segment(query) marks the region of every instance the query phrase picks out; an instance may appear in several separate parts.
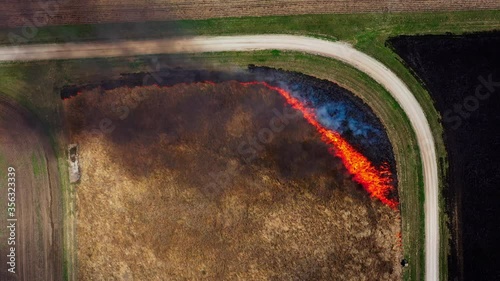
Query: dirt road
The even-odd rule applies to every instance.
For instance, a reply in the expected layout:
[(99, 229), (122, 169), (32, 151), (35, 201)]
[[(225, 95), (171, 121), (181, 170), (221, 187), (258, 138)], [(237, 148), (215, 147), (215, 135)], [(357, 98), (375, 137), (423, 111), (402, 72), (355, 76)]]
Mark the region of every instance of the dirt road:
[(16, 47), (6, 47), (0, 48), (0, 61), (27, 60), (70, 59), (100, 57), (112, 57), (167, 53), (188, 53), (234, 51), (247, 51), (267, 49), (274, 49), (299, 51), (337, 59), (353, 66), (371, 77), (386, 88), (398, 102), (408, 117), (415, 131), (420, 150), (424, 173), (425, 203), (425, 251), (426, 259), (425, 270), (426, 280), (439, 280), (439, 220), (438, 197), (438, 180), (437, 161), (433, 135), (422, 108), (408, 88), (392, 71), (376, 60), (345, 43), (339, 42), (333, 42), (301, 36), (283, 35), (251, 35), (249, 36), (199, 37), (175, 39), (134, 41), (125, 41), (118, 43), (102, 43), (35, 45)]

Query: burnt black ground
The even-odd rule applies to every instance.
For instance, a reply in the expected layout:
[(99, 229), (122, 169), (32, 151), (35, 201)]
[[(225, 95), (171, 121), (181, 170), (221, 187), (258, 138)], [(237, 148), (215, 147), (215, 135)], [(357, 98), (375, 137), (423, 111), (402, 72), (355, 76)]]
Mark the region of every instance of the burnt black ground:
[[(294, 92), (301, 94), (306, 93), (307, 98), (322, 102), (327, 101), (341, 102), (350, 106), (355, 109), (352, 117), (358, 120), (362, 120), (380, 132), (378, 136), (355, 137), (349, 129), (342, 134), (355, 148), (366, 156), (378, 167), (384, 163), (388, 165), (393, 177), (393, 183), (397, 185), (397, 174), (393, 151), (384, 126), (368, 105), (347, 90), (335, 83), (299, 73), (265, 67), (250, 65), (248, 69), (237, 72), (229, 72), (175, 68), (165, 69), (152, 73), (134, 73), (122, 74), (119, 79), (98, 81), (80, 85), (67, 85), (61, 89), (61, 98), (65, 99), (76, 95), (80, 92), (98, 88), (103, 91), (114, 89), (125, 86), (130, 87), (135, 87), (152, 85), (171, 86), (181, 83), (191, 83), (207, 81), (218, 83), (234, 80), (244, 82), (262, 81), (289, 90), (293, 88)], [(391, 197), (397, 197), (397, 190), (395, 189)]]
[[(449, 259), (449, 280), (500, 280), (500, 259), (498, 255), (500, 251), (500, 243), (498, 239), (500, 232), (500, 190), (498, 186), (500, 176), (500, 32), (457, 36), (452, 35), (404, 36), (392, 38), (387, 42), (422, 81), (430, 93), (437, 109), (441, 113), (444, 130), (444, 139), (448, 155), (449, 169), (447, 174), (445, 193), (448, 214), (455, 215), (454, 208), (458, 206), (458, 222), (451, 224), (453, 236), (452, 249)], [(464, 112), (459, 112), (461, 106)]]

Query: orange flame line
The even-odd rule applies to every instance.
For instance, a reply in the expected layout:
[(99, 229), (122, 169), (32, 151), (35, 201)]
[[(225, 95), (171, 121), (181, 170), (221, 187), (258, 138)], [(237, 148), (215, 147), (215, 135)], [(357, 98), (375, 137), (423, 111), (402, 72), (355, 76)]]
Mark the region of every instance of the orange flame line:
[(398, 202), (387, 197), (393, 188), (390, 172), (387, 167), (381, 167), (378, 169), (363, 155), (354, 148), (337, 132), (325, 128), (318, 122), (313, 110), (307, 108), (297, 99), (291, 96), (291, 94), (282, 88), (272, 86), (265, 82), (246, 82), (242, 85), (262, 85), (269, 89), (277, 92), (294, 108), (302, 113), (304, 117), (319, 133), (323, 141), (331, 146), (330, 152), (341, 159), (344, 165), (355, 181), (359, 183), (368, 191), (371, 196), (376, 198), (393, 209), (397, 209)]

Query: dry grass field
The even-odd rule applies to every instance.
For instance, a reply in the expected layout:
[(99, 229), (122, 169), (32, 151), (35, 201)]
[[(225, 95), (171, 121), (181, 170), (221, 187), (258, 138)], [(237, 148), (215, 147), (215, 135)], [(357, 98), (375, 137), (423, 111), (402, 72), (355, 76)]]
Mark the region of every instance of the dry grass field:
[[(77, 1), (73, 0), (59, 1), (23, 1), (3, 0), (0, 4), (0, 26), (7, 27), (21, 26), (25, 25), (24, 18), (34, 22), (36, 17), (38, 22), (50, 25), (123, 22), (158, 21), (180, 19), (203, 19), (219, 17), (257, 16), (276, 15), (315, 14), (337, 14), (379, 12), (412, 12), (435, 11), (482, 10), (500, 8), (500, 2), (496, 0), (471, 1), (463, 0), (419, 0), (415, 1), (405, 0), (386, 0), (382, 1), (364, 0), (357, 1), (343, 0), (324, 0), (320, 1), (306, 0), (255, 0), (251, 1), (233, 0), (226, 1), (212, 0), (193, 1), (189, 0), (178, 0), (164, 1), (156, 0), (139, 2), (128, 0)], [(56, 10), (46, 3), (64, 2)], [(50, 15), (44, 19), (43, 14)]]
[[(3, 223), (0, 233), (0, 262), (2, 266), (0, 270), (0, 280), (62, 280), (62, 214), (60, 189), (57, 162), (51, 145), (40, 125), (28, 112), (12, 102), (2, 98), (0, 102), (0, 175), (0, 199), (0, 216)], [(7, 271), (7, 256), (9, 252), (7, 244), (7, 238), (9, 234), (6, 230), (8, 214), (7, 209), (7, 170), (10, 166), (15, 168), (16, 216), (16, 275)]]
[[(105, 92), (94, 90), (65, 101), (65, 110), (72, 141), (79, 143), (82, 177), (77, 189), (78, 280), (386, 280), (401, 279), (401, 248), (398, 241), (400, 226), (399, 214), (369, 197), (364, 190), (351, 181), (340, 161), (331, 156), (313, 128), (296, 113), (289, 122), (279, 121), (284, 128), (258, 150), (257, 157), (249, 160), (239, 153), (241, 143), (259, 134), (275, 116), (274, 111), (290, 113), (279, 95), (260, 87), (244, 88), (237, 83), (228, 82), (220, 84), (177, 85), (169, 89), (152, 87), (140, 89), (121, 88)], [(91, 132), (103, 123), (106, 133)]]

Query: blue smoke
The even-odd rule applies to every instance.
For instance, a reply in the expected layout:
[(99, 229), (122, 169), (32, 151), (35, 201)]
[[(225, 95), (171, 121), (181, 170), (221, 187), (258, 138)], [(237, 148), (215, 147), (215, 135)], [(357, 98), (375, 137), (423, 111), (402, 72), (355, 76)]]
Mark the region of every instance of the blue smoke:
[(318, 120), (322, 125), (343, 135), (350, 132), (355, 138), (364, 138), (364, 142), (368, 142), (370, 144), (374, 144), (378, 142), (380, 137), (382, 136), (381, 131), (365, 121), (355, 110), (345, 103), (334, 102), (330, 102), (321, 105), (316, 108), (316, 112)]
[(365, 145), (372, 145), (380, 143), (384, 138), (383, 130), (375, 125), (373, 121), (375, 117), (366, 112), (366, 109), (360, 107), (355, 103), (343, 97), (338, 97), (324, 89), (309, 86), (299, 83), (291, 83), (283, 85), (284, 88), (289, 90), (294, 97), (298, 99), (308, 107), (315, 110), (318, 120), (322, 125), (329, 129), (337, 132), (344, 136), (349, 135), (355, 138)]

